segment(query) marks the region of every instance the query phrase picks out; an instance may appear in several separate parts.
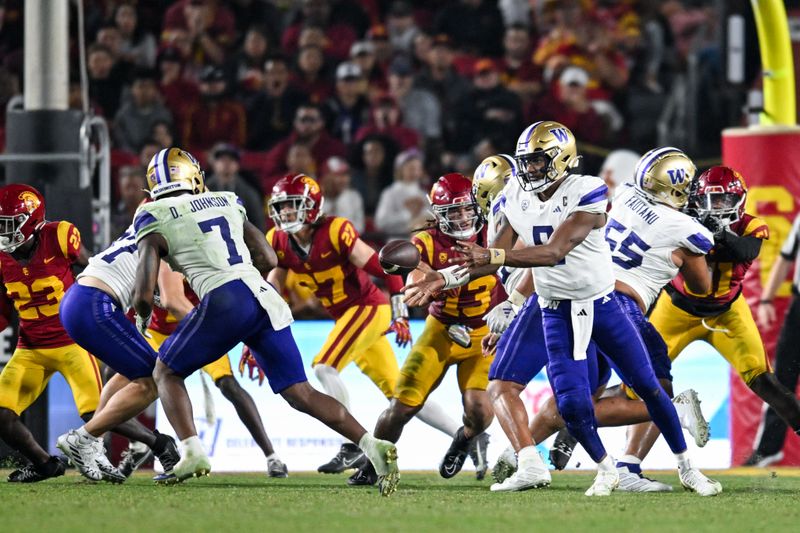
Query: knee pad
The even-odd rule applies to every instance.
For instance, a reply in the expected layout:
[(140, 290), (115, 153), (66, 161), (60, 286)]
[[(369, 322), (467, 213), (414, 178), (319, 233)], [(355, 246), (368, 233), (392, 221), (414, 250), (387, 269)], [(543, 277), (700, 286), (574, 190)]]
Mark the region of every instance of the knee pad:
[(596, 425), (593, 405), (590, 396), (583, 392), (576, 391), (556, 396), (556, 402), (559, 412), (570, 430), (574, 427), (583, 427), (587, 425)]

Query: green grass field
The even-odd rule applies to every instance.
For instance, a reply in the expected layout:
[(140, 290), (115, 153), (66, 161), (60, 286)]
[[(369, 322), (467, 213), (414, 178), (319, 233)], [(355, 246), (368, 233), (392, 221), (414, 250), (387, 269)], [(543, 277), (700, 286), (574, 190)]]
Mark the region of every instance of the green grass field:
[[(398, 492), (390, 498), (381, 498), (375, 489), (346, 487), (345, 476), (326, 476), (315, 474), (293, 474), (286, 480), (272, 480), (258, 474), (219, 474), (173, 487), (153, 486), (148, 473), (140, 473), (123, 485), (92, 484), (71, 470), (65, 477), (33, 485), (22, 485), (0, 482), (0, 531), (103, 531), (118, 533), (129, 531), (265, 531), (312, 531), (316, 532), (391, 531), (419, 533), (425, 531), (501, 531), (508, 533), (528, 531), (725, 531), (796, 531), (800, 518), (800, 470), (739, 469), (710, 473), (724, 484), (723, 495), (704, 499), (680, 489), (675, 473), (655, 472), (652, 477), (674, 484), (676, 491), (668, 494), (637, 494), (615, 493), (609, 498), (590, 499), (582, 495), (594, 477), (589, 473), (556, 473), (550, 489), (509, 494), (493, 494), (488, 491), (489, 481), (477, 482), (468, 472), (446, 482), (433, 473), (404, 473)], [(4, 479), (9, 471), (0, 471)]]

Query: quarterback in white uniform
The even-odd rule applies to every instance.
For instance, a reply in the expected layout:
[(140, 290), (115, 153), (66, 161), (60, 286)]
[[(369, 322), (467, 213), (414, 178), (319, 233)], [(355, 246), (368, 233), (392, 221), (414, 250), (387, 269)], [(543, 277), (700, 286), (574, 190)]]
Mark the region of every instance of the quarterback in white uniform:
[(587, 353), (591, 340), (611, 359), (627, 384), (645, 401), (654, 421), (661, 429), (678, 461), (681, 483), (703, 494), (715, 494), (720, 491), (708, 487), (714, 484), (692, 467), (686, 454), (687, 449), (676, 410), (655, 376), (643, 341), (618, 300), (610, 250), (603, 236), (606, 219), (607, 188), (599, 177), (569, 174), (578, 164), (574, 137), (567, 128), (556, 122), (545, 121), (532, 124), (519, 137), (516, 154), (520, 187), (505, 191), (505, 214), (511, 228), (507, 232), (511, 242), (515, 233), (526, 243), (526, 248), (514, 250), (509, 247), (483, 249), (471, 243), (459, 243), (464, 265), (473, 269), (489, 265), (498, 266), (532, 267), (542, 312), (544, 336), (548, 354), (548, 374), (560, 413), (570, 431), (598, 465), (598, 475), (586, 494), (590, 496), (608, 496), (619, 483), (619, 474), (599, 438), (591, 397), (596, 374), (589, 368), (593, 360)]
[(184, 274), (191, 287), (201, 300), (199, 306), (182, 320), (175, 332), (160, 348), (154, 376), (165, 413), (181, 441), (182, 458), (174, 469), (176, 482), (208, 473), (211, 467), (193, 422), (192, 409), (183, 381), (188, 375), (227, 352), (240, 342), (245, 342), (269, 381), (274, 392), (280, 394), (295, 408), (316, 418), (358, 445), (372, 462), (378, 474), (381, 494), (388, 495), (395, 490), (399, 478), (394, 444), (376, 439), (357, 422), (338, 401), (313, 389), (307, 382), (301, 357), (289, 327), (293, 320), (287, 304), (263, 276), (277, 264), (277, 258), (260, 231), (247, 220), (244, 208), (235, 194), (205, 192), (203, 172), (193, 156), (178, 148), (163, 149), (152, 158), (147, 173), (148, 188), (154, 201), (139, 208), (134, 218), (139, 259), (133, 302), (140, 330), (144, 331), (152, 311), (152, 303), (161, 257), (175, 270)]

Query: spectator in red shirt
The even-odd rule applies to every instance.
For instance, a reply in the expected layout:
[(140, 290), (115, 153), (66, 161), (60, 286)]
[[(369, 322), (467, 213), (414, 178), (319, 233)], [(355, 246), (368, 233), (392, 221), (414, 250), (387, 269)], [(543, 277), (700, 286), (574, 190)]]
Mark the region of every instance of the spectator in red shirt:
[(321, 48), (314, 45), (310, 45), (302, 48), (298, 54), (297, 59), (297, 71), (293, 77), (293, 84), (306, 94), (311, 102), (316, 103), (321, 103), (328, 99), (333, 93), (331, 81), (328, 78), (325, 71), (325, 57)]
[(337, 139), (329, 134), (325, 129), (323, 114), (318, 104), (306, 103), (299, 107), (295, 115), (292, 133), (285, 139), (273, 147), (267, 154), (263, 172), (264, 180), (262, 184), (262, 190), (271, 191), (274, 183), (287, 172), (286, 157), (290, 147), (297, 142), (305, 143), (310, 147), (317, 168), (321, 168), (323, 163), (329, 158), (335, 156), (345, 157), (346, 147)]
[(288, 54), (293, 54), (298, 50), (300, 33), (305, 26), (317, 26), (323, 29), (327, 43), (325, 50), (325, 54), (339, 61), (347, 59), (351, 47), (357, 38), (357, 32), (349, 25), (338, 21), (332, 22), (331, 17), (331, 4), (329, 0), (303, 0), (300, 20), (290, 25), (283, 33), (281, 43), (283, 51)]
[(182, 141), (190, 151), (204, 151), (209, 149), (218, 142), (226, 142), (239, 145), (245, 144), (246, 136), (246, 119), (243, 107), (237, 102), (227, 97), (227, 83), (223, 72), (219, 67), (208, 66), (201, 76), (200, 88), (201, 102), (188, 108), (182, 124), (181, 133)]
[(540, 94), (543, 88), (541, 69), (532, 62), (532, 51), (529, 27), (522, 24), (515, 24), (508, 27), (505, 32), (503, 41), (504, 53), (500, 63), (501, 75), (501, 80), (506, 87), (516, 93), (525, 104), (529, 103), (535, 97)]
[(158, 58), (158, 66), (160, 73), (159, 89), (166, 107), (171, 110), (178, 124), (185, 115), (187, 108), (193, 107), (200, 99), (197, 83), (183, 76), (184, 64), (180, 51), (174, 47), (167, 47), (160, 52)]
[(202, 57), (201, 62), (208, 63), (222, 64), (225, 58), (225, 52), (233, 44), (235, 37), (235, 20), (233, 14), (217, 0), (180, 0), (168, 9), (164, 18), (164, 29), (182, 29), (187, 31), (195, 52)]
[(395, 99), (390, 94), (385, 94), (378, 98), (372, 108), (370, 124), (361, 127), (356, 134), (355, 141), (359, 142), (370, 136), (381, 135), (393, 139), (401, 150), (406, 150), (412, 148), (419, 148), (420, 140), (419, 136), (415, 130), (407, 127), (402, 123), (400, 110)]
[(266, 27), (261, 25), (251, 25), (245, 34), (243, 42), (239, 50), (226, 61), (225, 70), (232, 88), (232, 92), (246, 107), (250, 99), (254, 98), (260, 92), (263, 82), (263, 67), (270, 49), (268, 31)]
[(546, 119), (558, 121), (566, 126), (574, 133), (575, 137), (583, 142), (604, 145), (607, 139), (607, 126), (601, 117), (594, 109), (588, 95), (589, 76), (584, 70), (577, 67), (569, 67), (563, 71), (555, 88), (554, 92), (538, 100), (529, 118), (530, 122)]

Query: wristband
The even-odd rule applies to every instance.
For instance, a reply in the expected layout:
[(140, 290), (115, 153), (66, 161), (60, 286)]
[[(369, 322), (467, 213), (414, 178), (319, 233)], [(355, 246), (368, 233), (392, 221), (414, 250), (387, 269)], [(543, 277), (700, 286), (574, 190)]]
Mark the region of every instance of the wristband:
[(522, 307), (527, 299), (528, 298), (516, 289), (514, 289), (508, 299), (511, 304), (518, 307)]
[(395, 294), (390, 297), (391, 308), (392, 314), (392, 318), (395, 319), (401, 318), (406, 319), (409, 317), (408, 309), (407, 305), (403, 301), (403, 294)]
[(460, 265), (455, 265), (436, 271), (444, 278), (444, 285), (441, 290), (448, 290), (465, 285), (469, 280), (469, 273), (465, 271), (458, 275), (454, 272), (463, 270)]
[(490, 257), (489, 263), (495, 265), (505, 265), (505, 260), (506, 252), (504, 249), (494, 248), (490, 248), (488, 249)]

